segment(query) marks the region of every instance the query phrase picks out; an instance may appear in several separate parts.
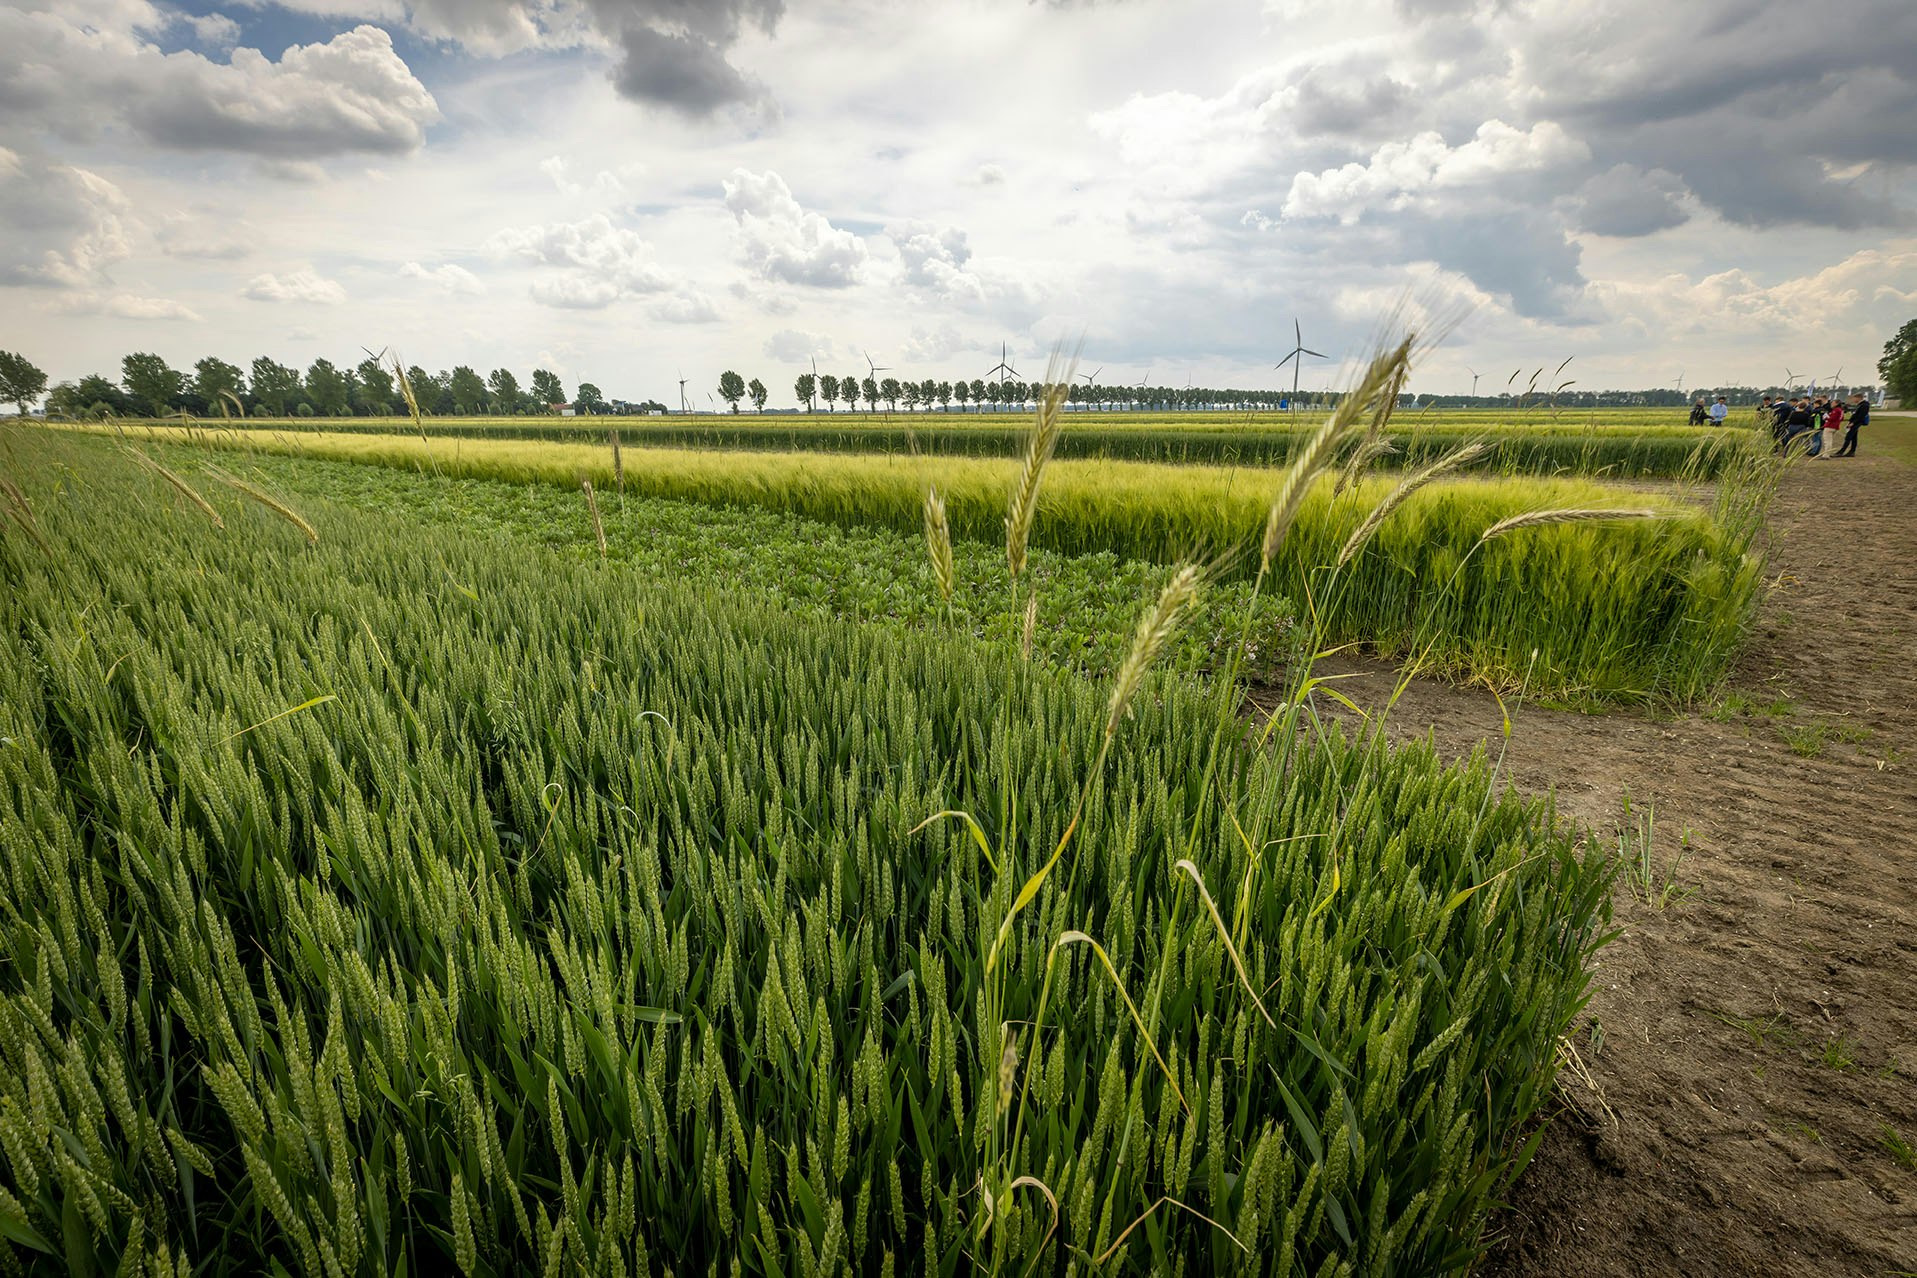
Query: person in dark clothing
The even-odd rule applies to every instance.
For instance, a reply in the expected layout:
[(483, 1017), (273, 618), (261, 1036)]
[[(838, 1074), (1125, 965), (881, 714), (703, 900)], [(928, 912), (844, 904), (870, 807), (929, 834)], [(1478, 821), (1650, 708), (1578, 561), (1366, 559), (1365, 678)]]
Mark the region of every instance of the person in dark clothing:
[(1705, 401), (1700, 398), (1695, 401), (1690, 409), (1689, 424), (1695, 426), (1705, 425), (1707, 418), (1707, 412)]
[[(1787, 451), (1793, 442), (1813, 432), (1814, 419), (1808, 399), (1800, 396), (1792, 398), (1786, 420), (1783, 446)], [(1811, 450), (1805, 455), (1814, 456), (1818, 441), (1814, 436), (1807, 441)]]
[(1779, 397), (1770, 406), (1771, 427), (1777, 449), (1781, 452), (1786, 441), (1792, 405), (1786, 398)]
[(1853, 394), (1846, 428), (1841, 447), (1832, 456), (1837, 457), (1852, 457), (1856, 455), (1857, 439), (1859, 428), (1869, 422), (1869, 401), (1862, 393)]

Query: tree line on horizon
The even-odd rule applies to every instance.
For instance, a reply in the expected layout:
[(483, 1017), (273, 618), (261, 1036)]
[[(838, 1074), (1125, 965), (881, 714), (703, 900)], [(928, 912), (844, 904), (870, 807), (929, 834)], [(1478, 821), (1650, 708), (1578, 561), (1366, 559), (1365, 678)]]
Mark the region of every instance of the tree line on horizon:
[[(140, 351), (123, 357), (118, 380), (96, 373), (47, 388), (47, 376), (20, 354), (0, 350), (0, 402), (14, 403), (21, 412), (45, 394), (48, 413), (74, 418), (248, 415), (279, 417), (393, 416), (408, 411), (394, 366), (370, 355), (352, 365), (319, 358), (304, 370), (261, 355), (245, 368), (210, 355), (189, 369), (174, 369), (159, 355)], [(405, 374), (422, 413), (435, 416), (538, 415), (569, 409), (585, 415), (698, 411), (683, 398), (677, 411), (656, 400), (608, 400), (592, 382), (580, 382), (570, 400), (557, 374), (536, 368), (524, 386), (510, 369), (498, 368), (485, 375), (464, 364), (435, 373), (415, 364)], [(878, 410), (1001, 411), (1021, 409), (1036, 400), (1044, 385), (1015, 378), (956, 380), (806, 374), (796, 377), (792, 393), (800, 411)], [(1577, 391), (1570, 382), (1545, 392), (1514, 377), (1510, 388), (1486, 395), (1405, 395), (1405, 405), (1414, 408), (1497, 408), (1548, 403), (1559, 409), (1615, 407), (1684, 407), (1696, 396), (1723, 394), (1740, 404), (1790, 388), (1747, 386)], [(1191, 386), (1103, 385), (1087, 378), (1068, 389), (1068, 402), (1087, 408), (1154, 410), (1265, 409), (1292, 407), (1292, 392)], [(1917, 399), (1917, 320), (1911, 320), (1887, 343), (1879, 369), (1894, 394)], [(734, 414), (745, 401), (764, 413), (771, 395), (763, 382), (726, 369), (715, 390)], [(1309, 407), (1336, 401), (1335, 392), (1301, 392), (1296, 398)]]

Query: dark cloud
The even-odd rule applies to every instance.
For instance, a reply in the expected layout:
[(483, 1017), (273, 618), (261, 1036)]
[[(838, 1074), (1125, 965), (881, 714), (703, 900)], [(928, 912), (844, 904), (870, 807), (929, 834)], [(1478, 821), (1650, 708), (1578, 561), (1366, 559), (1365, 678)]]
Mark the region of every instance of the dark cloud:
[(762, 92), (755, 83), (730, 64), (720, 47), (702, 38), (664, 33), (644, 25), (634, 25), (618, 35), (621, 55), (612, 80), (619, 94), (640, 103), (667, 107), (693, 116), (706, 116), (724, 107), (759, 100)]
[(1464, 275), (1484, 291), (1509, 297), (1513, 311), (1524, 317), (1567, 320), (1586, 283), (1580, 267), (1581, 249), (1568, 239), (1560, 222), (1546, 210), (1517, 208), (1414, 220), (1396, 229), (1404, 257), (1431, 261)]
[(769, 110), (771, 103), (760, 83), (731, 64), (726, 54), (748, 24), (771, 33), (784, 11), (783, 0), (588, 0), (596, 26), (620, 51), (612, 81), (620, 94), (636, 102), (671, 109), (691, 116), (706, 116), (731, 106), (753, 106)]
[(1631, 165), (1620, 164), (1586, 182), (1575, 199), (1580, 227), (1595, 234), (1616, 237), (1639, 237), (1682, 224), (1690, 216), (1680, 202), (1685, 190), (1674, 175), (1662, 171), (1648, 173)]

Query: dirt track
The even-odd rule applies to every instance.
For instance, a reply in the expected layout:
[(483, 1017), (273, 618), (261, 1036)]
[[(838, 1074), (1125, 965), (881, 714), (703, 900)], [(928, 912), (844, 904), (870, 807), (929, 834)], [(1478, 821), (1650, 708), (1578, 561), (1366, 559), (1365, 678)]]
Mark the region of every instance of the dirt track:
[[(1495, 1229), (1499, 1243), (1481, 1272), (1505, 1278), (1557, 1275), (1884, 1275), (1917, 1271), (1917, 1166), (1901, 1163), (1890, 1133), (1917, 1148), (1917, 587), (1917, 469), (1871, 455), (1853, 461), (1800, 464), (1786, 477), (1773, 523), (1769, 595), (1725, 706), (1664, 722), (1626, 714), (1591, 716), (1527, 708), (1516, 717), (1507, 764), (1526, 790), (1555, 789), (1562, 814), (1615, 840), (1627, 792), (1638, 811), (1655, 810), (1653, 898), (1673, 888), (1661, 909), (1633, 884), (1619, 884), (1616, 918), (1624, 934), (1601, 954), (1594, 999), (1573, 1040), (1581, 1065), (1562, 1075), (1563, 1111)], [(1483, 693), (1420, 681), (1392, 712), (1397, 736), (1433, 733), (1442, 748), (1459, 752), (1499, 735), (1499, 707)], [(1339, 685), (1388, 691), (1389, 672)]]

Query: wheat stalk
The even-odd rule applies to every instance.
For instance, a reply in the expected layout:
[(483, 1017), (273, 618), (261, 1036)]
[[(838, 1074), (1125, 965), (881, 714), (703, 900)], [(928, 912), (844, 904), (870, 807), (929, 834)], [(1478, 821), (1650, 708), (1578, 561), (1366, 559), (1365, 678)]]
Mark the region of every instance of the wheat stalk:
[(595, 494), (590, 479), (582, 479), (581, 484), (589, 509), (592, 526), (599, 552), (603, 560), (607, 558), (607, 543)]
[(1511, 532), (1535, 527), (1580, 522), (1651, 520), (1670, 517), (1670, 511), (1647, 508), (1567, 508), (1526, 512), (1506, 518), (1488, 527), (1478, 540), (1479, 545)]
[(955, 566), (954, 553), (945, 503), (935, 487), (928, 486), (924, 507), (924, 523), (928, 552), (937, 583), (944, 600), (949, 604), (955, 589)]
[(136, 448), (129, 446), (129, 450), (135, 458), (157, 473), (204, 512), (217, 528), (224, 529), (224, 522), (215, 508), (176, 474)]
[(623, 461), (619, 432), (615, 429), (609, 432), (609, 438), (615, 481), (623, 504), (624, 494)]
[(1347, 394), (1286, 470), (1269, 511), (1261, 551), (1261, 569), (1268, 568), (1313, 481), (1328, 467), (1336, 452), (1363, 412), (1391, 387), (1398, 385), (1408, 365), (1415, 336), (1407, 334), (1398, 345), (1375, 355), (1351, 392)]
[(1183, 613), (1194, 601), (1201, 576), (1199, 567), (1189, 564), (1180, 568), (1166, 585), (1154, 605), (1141, 617), (1131, 649), (1116, 678), (1109, 703), (1105, 734), (1108, 738), (1114, 735), (1125, 714), (1143, 676), (1176, 628)]
[(1048, 363), (1046, 381), (1039, 394), (1036, 414), (1019, 477), (1011, 493), (1006, 517), (1007, 551), (1010, 574), (1015, 583), (1026, 565), (1029, 536), (1037, 514), (1039, 490), (1044, 471), (1054, 453), (1063, 428), (1062, 410), (1078, 357), (1076, 347), (1068, 358), (1060, 348), (1055, 348)]
[(1477, 442), (1463, 446), (1438, 461), (1406, 478), (1372, 509), (1369, 515), (1353, 532), (1341, 550), (1337, 560), (1338, 566), (1343, 567), (1370, 538), (1393, 511), (1418, 490), (1443, 474), (1460, 466), (1489, 451), (1489, 444)]
[(276, 513), (299, 529), (312, 545), (320, 540), (316, 529), (304, 518), (291, 508), (258, 487), (216, 467), (208, 467), (207, 473)]
[(1033, 591), (1028, 597), (1023, 619), (1021, 646), (1022, 656), (1028, 661), (1031, 657), (1035, 635), (1038, 610), (1037, 591)]

